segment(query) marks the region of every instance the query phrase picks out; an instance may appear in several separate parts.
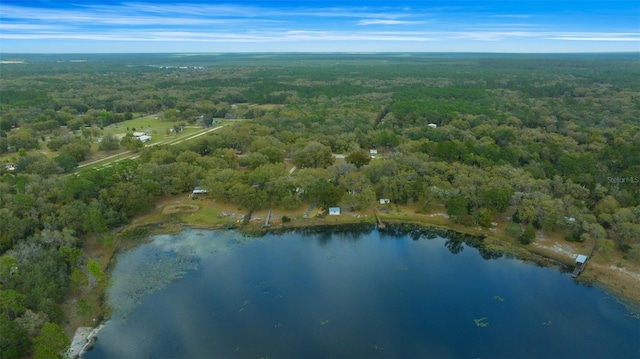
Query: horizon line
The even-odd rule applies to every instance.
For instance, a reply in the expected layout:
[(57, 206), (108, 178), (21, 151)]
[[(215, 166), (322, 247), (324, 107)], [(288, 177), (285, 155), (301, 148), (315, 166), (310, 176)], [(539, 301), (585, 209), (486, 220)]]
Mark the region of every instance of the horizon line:
[(169, 51), (121, 52), (116, 51), (108, 52), (4, 52), (0, 51), (0, 56), (5, 55), (79, 55), (138, 54), (180, 54), (203, 55), (208, 54), (212, 55), (233, 54), (343, 54), (364, 55), (387, 54), (640, 54), (640, 50), (635, 51), (554, 51), (546, 52), (542, 51), (520, 52), (484, 51), (214, 51), (177, 51), (173, 52)]

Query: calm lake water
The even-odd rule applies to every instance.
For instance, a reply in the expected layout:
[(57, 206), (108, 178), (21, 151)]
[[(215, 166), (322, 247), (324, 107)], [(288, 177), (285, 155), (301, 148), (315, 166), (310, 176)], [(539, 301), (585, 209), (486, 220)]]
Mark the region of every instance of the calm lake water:
[(439, 236), (401, 233), (385, 234), (374, 230), (312, 233), (294, 232), (249, 238), (232, 231), (210, 231), (187, 229), (176, 235), (155, 236), (153, 242), (118, 256), (108, 300), (114, 311), (112, 318), (99, 334), (97, 344), (84, 358), (360, 358), (364, 357), (485, 358), (640, 358), (640, 320), (632, 317), (628, 309), (602, 290), (574, 282), (569, 273), (508, 258), (496, 258), (460, 241), (448, 240)]

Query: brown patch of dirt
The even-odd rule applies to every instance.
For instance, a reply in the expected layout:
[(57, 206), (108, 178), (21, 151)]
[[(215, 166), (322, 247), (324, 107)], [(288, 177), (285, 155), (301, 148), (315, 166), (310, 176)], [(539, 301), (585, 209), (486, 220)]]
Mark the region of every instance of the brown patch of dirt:
[(200, 207), (198, 205), (192, 204), (170, 204), (163, 207), (162, 212), (163, 214), (186, 213), (192, 213), (198, 211)]

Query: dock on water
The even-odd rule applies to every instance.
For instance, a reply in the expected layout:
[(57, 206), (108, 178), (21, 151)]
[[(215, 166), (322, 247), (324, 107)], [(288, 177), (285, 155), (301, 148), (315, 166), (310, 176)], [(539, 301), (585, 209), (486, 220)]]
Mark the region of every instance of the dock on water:
[(576, 279), (579, 275), (584, 269), (586, 265), (587, 259), (588, 261), (588, 256), (580, 254), (576, 256), (576, 264), (573, 272), (572, 273), (572, 277)]
[(269, 210), (266, 217), (265, 222), (263, 225), (263, 227), (269, 227), (270, 225), (269, 223), (271, 215), (271, 210)]
[(377, 220), (378, 225), (378, 229), (383, 229), (385, 228), (385, 224), (382, 221), (376, 209), (374, 207), (373, 212)]

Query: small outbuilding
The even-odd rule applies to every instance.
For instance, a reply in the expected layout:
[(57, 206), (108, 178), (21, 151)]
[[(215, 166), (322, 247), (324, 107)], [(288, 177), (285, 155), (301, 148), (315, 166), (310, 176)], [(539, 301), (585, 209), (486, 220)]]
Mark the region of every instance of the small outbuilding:
[(340, 215), (340, 211), (341, 211), (340, 207), (330, 207), (329, 210), (329, 215)]
[(576, 262), (574, 270), (571, 277), (576, 278), (583, 271), (585, 266), (588, 259), (588, 256), (580, 254), (576, 256)]
[(207, 189), (204, 187), (195, 187), (192, 192), (192, 195), (197, 196), (202, 195), (206, 195), (207, 193)]
[(147, 135), (141, 135), (143, 136), (139, 136), (138, 139), (142, 142), (146, 142), (151, 140), (151, 136)]

